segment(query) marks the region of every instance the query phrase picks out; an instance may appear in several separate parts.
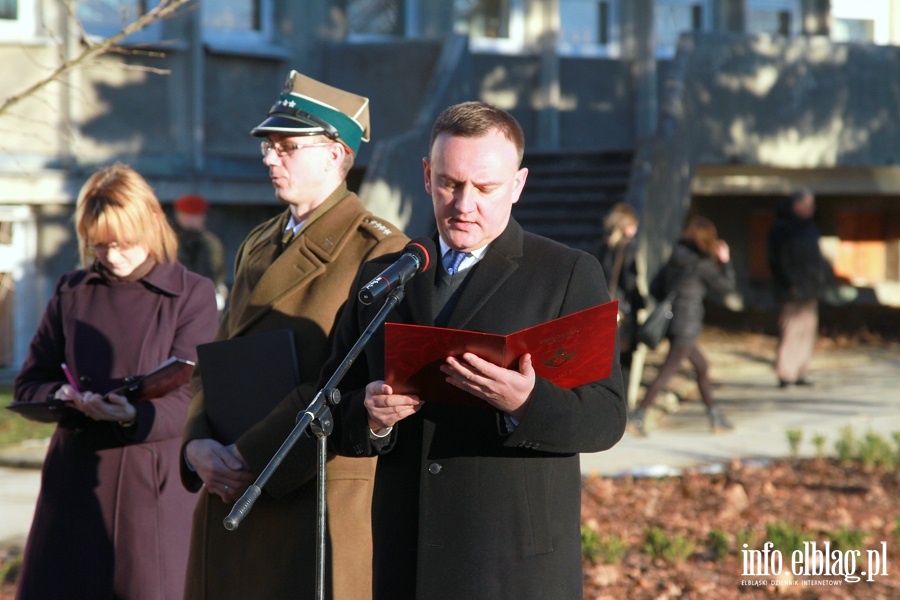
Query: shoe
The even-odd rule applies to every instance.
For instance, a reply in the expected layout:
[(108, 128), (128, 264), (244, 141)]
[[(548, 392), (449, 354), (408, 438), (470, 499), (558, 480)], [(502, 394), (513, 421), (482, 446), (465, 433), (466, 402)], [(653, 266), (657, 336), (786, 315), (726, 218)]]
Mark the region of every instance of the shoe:
[(789, 387), (793, 383), (783, 379), (779, 379), (778, 388), (783, 389)]
[(714, 406), (708, 410), (708, 414), (710, 421), (711, 428), (714, 433), (731, 430), (734, 428), (733, 424), (726, 418), (722, 412), (720, 407)]
[(645, 428), (645, 409), (639, 408), (628, 415), (628, 428), (636, 435), (643, 437), (648, 437)]
[(805, 378), (798, 378), (794, 383), (794, 385), (801, 386), (811, 387), (815, 384), (810, 380)]

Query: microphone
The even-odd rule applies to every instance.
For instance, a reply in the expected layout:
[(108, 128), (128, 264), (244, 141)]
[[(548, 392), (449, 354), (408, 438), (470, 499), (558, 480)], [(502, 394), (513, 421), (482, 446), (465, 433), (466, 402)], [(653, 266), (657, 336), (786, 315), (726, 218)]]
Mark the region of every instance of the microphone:
[(377, 298), (385, 294), (395, 287), (402, 286), (417, 273), (429, 270), (433, 265), (432, 258), (436, 252), (435, 244), (430, 238), (422, 237), (408, 243), (401, 257), (361, 289), (358, 294), (359, 301), (367, 306)]

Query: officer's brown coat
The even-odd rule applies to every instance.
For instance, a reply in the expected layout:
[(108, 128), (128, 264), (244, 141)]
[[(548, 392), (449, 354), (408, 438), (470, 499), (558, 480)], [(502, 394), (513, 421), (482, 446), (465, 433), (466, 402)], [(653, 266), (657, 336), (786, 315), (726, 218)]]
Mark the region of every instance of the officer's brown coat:
[[(279, 256), (279, 246), (289, 216), (286, 212), (254, 228), (237, 253), (231, 304), (216, 339), (226, 339), (286, 328), (294, 331), (301, 381), (313, 385), (330, 350), (330, 332), (350, 292), (361, 262), (402, 248), (408, 240), (396, 227), (368, 213), (355, 195), (342, 186), (309, 216), (300, 234)], [(206, 491), (196, 474), (182, 464), (182, 479), (187, 489), (200, 491), (194, 518), (185, 600), (243, 598), (314, 598), (316, 497), (315, 441), (303, 437), (272, 477), (262, 495), (236, 531), (227, 531), (222, 524), (231, 507)], [(371, 537), (370, 504), (374, 465), (372, 459), (333, 457), (327, 469), (330, 559), (326, 587), (336, 599), (363, 600), (371, 596)], [(237, 448), (259, 475), (293, 427), (297, 412), (287, 399), (267, 417), (236, 441)], [(206, 416), (197, 372), (184, 442), (212, 436)]]

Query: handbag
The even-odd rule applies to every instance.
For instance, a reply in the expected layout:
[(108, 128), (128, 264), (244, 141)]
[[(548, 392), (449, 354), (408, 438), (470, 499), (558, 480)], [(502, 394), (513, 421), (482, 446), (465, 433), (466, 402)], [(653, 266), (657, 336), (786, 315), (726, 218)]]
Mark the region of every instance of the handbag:
[[(665, 336), (673, 316), (672, 306), (682, 284), (695, 270), (698, 261), (696, 259), (684, 269), (668, 293), (656, 304), (651, 312), (638, 327), (636, 338), (638, 342), (645, 345), (650, 349), (655, 349)], [(664, 278), (660, 272), (655, 278), (661, 287)]]
[(655, 349), (665, 336), (673, 316), (672, 307), (673, 295), (671, 294), (661, 301), (657, 303), (651, 312), (638, 328), (637, 335), (637, 341), (651, 349)]

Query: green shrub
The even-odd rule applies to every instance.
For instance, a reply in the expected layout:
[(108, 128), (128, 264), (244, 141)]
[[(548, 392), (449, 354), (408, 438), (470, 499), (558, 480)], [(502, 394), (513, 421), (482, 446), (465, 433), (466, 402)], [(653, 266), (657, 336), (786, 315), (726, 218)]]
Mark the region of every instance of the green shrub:
[(601, 539), (600, 550), (600, 560), (606, 564), (615, 564), (620, 562), (625, 555), (628, 549), (627, 545), (624, 539), (616, 535), (612, 534)]
[(749, 548), (753, 548), (755, 545), (757, 535), (749, 530), (742, 530), (737, 531), (735, 534), (735, 542), (739, 551), (743, 549), (745, 544)]
[(839, 437), (835, 444), (835, 448), (839, 460), (844, 463), (852, 461), (856, 452), (857, 441), (851, 426), (848, 425), (841, 428), (839, 433)]
[(682, 564), (693, 554), (696, 545), (681, 533), (671, 536), (659, 527), (650, 527), (645, 530), (645, 540), (642, 549), (653, 558), (661, 558), (672, 564)]
[(866, 535), (864, 532), (857, 530), (850, 530), (846, 528), (842, 528), (838, 530), (826, 533), (834, 548), (842, 552), (850, 550), (862, 550)]
[(766, 540), (772, 543), (774, 548), (781, 551), (786, 556), (796, 550), (802, 550), (804, 542), (813, 541), (813, 535), (805, 533), (800, 529), (792, 524), (784, 522), (769, 523), (766, 527)]
[(825, 454), (825, 446), (827, 439), (825, 435), (821, 434), (815, 434), (812, 438), (812, 442), (815, 448), (816, 452), (816, 456), (819, 458), (823, 458)]
[(654, 558), (661, 558), (663, 551), (668, 544), (668, 536), (662, 528), (654, 527), (645, 528), (645, 538), (642, 550)]
[(679, 533), (670, 538), (668, 546), (663, 550), (663, 558), (668, 562), (672, 564), (682, 564), (687, 561), (694, 552), (696, 547), (695, 543), (691, 541), (681, 533)]
[(869, 431), (865, 436), (863, 440), (858, 446), (858, 458), (863, 466), (868, 467), (872, 467), (880, 465), (891, 470), (895, 464), (895, 453), (889, 442), (884, 438), (875, 432)]
[[(22, 563), (22, 549), (17, 546), (12, 546), (6, 550), (6, 555), (4, 560), (0, 564), (0, 584), (16, 584)], [(0, 597), (4, 597), (1, 591)]]
[(28, 420), (16, 413), (4, 408), (11, 403), (13, 398), (11, 386), (0, 386), (0, 448), (17, 445), (26, 440), (35, 439), (45, 439), (51, 436), (55, 428), (56, 423), (40, 423)]
[(585, 525), (581, 525), (581, 549), (583, 558), (593, 563), (599, 557), (600, 537), (596, 531)]
[(600, 536), (596, 531), (589, 527), (582, 525), (581, 532), (582, 557), (590, 562), (595, 563), (598, 559), (606, 564), (614, 564), (620, 562), (627, 551), (627, 545), (623, 539), (619, 536), (612, 534), (605, 536)]
[(787, 439), (790, 449), (791, 456), (795, 458), (799, 456), (799, 450), (801, 442), (802, 442), (803, 434), (802, 430), (798, 429), (788, 429), (786, 432)]
[(717, 529), (713, 529), (708, 533), (706, 540), (706, 545), (709, 551), (716, 560), (720, 560), (726, 557), (729, 551), (729, 540), (727, 532)]
[(900, 546), (900, 516), (896, 516), (894, 520), (894, 536), (896, 545)]

